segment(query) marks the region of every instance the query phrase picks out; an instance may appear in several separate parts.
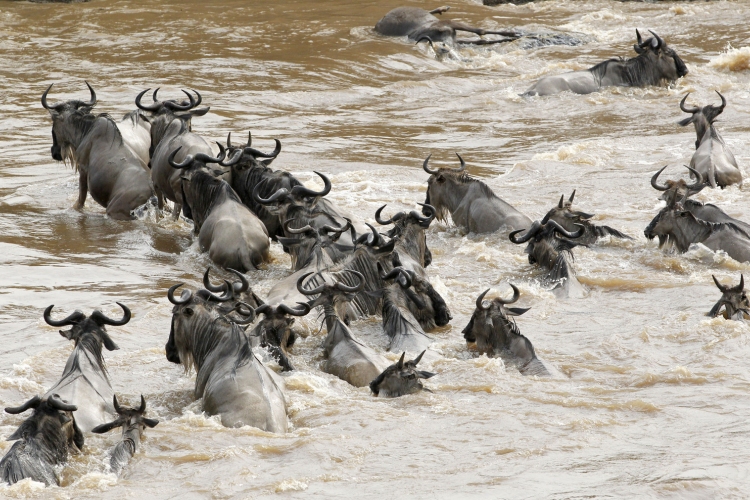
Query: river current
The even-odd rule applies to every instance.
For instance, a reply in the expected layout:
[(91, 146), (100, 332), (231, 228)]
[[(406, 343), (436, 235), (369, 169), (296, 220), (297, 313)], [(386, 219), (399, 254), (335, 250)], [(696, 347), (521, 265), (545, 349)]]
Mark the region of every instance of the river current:
[[(390, 9), (402, 5), (436, 8), (419, 2), (317, 0), (199, 1), (98, 0), (77, 4), (0, 3), (0, 406), (16, 406), (55, 384), (73, 346), (42, 320), (43, 309), (53, 303), (58, 315), (98, 308), (118, 318), (120, 300), (135, 314), (128, 325), (107, 329), (121, 350), (104, 353), (115, 392), (129, 406), (145, 395), (151, 417), (160, 419), (120, 478), (107, 472), (108, 452), (120, 434), (86, 435), (86, 446), (60, 471), (62, 487), (47, 488), (28, 481), (0, 488), (0, 498), (196, 498), (746, 498), (749, 485), (750, 325), (704, 316), (721, 295), (710, 276), (735, 284), (750, 267), (698, 245), (682, 255), (666, 254), (642, 232), (661, 206), (649, 177), (666, 164), (665, 178), (685, 177), (695, 138), (693, 127), (680, 128), (679, 100), (690, 91), (689, 105), (718, 104), (717, 89), (729, 102), (716, 125), (746, 174), (750, 155), (750, 3), (738, 1), (653, 3), (557, 0), (489, 8), (470, 0), (455, 0), (446, 16), (483, 27), (569, 32), (586, 44), (528, 48), (521, 43), (456, 49), (439, 61), (429, 46), (376, 35), (371, 28)], [(285, 374), (291, 431), (280, 436), (249, 428), (230, 429), (202, 413), (192, 394), (194, 377), (164, 358), (172, 311), (165, 290), (178, 281), (196, 288), (209, 261), (191, 237), (191, 223), (147, 215), (135, 222), (112, 221), (90, 197), (83, 211), (73, 210), (79, 180), (71, 169), (50, 159), (51, 121), (38, 99), (52, 82), (51, 101), (88, 97), (85, 80), (98, 92), (97, 110), (118, 117), (133, 109), (137, 92), (161, 86), (160, 96), (178, 98), (182, 88), (196, 88), (212, 111), (193, 121), (193, 130), (215, 141), (253, 133), (253, 146), (269, 151), (278, 137), (284, 147), (273, 167), (291, 171), (312, 188), (321, 185), (313, 169), (331, 175), (331, 199), (358, 218), (374, 223), (374, 211), (385, 202), (389, 214), (423, 203), (428, 175), (420, 167), (428, 154), (436, 166), (459, 166), (455, 153), (503, 199), (536, 220), (576, 188), (576, 207), (635, 240), (605, 239), (594, 247), (574, 249), (576, 270), (587, 291), (582, 299), (560, 299), (539, 284), (540, 272), (529, 264), (522, 248), (501, 235), (466, 235), (450, 223), (434, 222), (426, 234), (434, 260), (427, 273), (452, 310), (453, 322), (433, 334), (441, 357), (421, 367), (439, 374), (425, 383), (431, 391), (384, 401), (321, 371), (320, 321), (315, 313), (295, 323), (303, 336), (290, 352), (297, 370)], [(635, 29), (656, 31), (683, 59), (691, 72), (669, 88), (609, 88), (594, 94), (523, 98), (518, 96), (542, 75), (587, 68), (606, 58), (634, 55)], [(509, 281), (521, 288), (518, 306), (532, 309), (516, 321), (554, 377), (524, 377), (514, 368), (468, 351), (461, 333), (482, 290), (509, 297)], [(731, 215), (750, 221), (750, 201), (742, 188), (700, 192), (696, 199), (717, 204)], [(289, 258), (274, 243), (271, 264), (247, 275), (260, 297), (289, 272)], [(352, 331), (373, 347), (386, 348), (378, 318), (353, 323)], [(24, 417), (0, 414), (0, 437), (10, 436)], [(2, 455), (13, 444), (0, 440)]]

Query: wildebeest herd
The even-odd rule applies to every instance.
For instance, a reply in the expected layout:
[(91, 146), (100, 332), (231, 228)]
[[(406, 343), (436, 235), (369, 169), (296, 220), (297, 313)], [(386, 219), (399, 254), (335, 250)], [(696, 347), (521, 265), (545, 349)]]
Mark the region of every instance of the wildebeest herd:
[[(451, 310), (431, 282), (428, 270), (432, 259), (426, 232), (433, 220), (450, 220), (468, 233), (504, 232), (514, 244), (526, 244), (529, 263), (545, 269), (541, 281), (560, 297), (585, 297), (585, 289), (575, 276), (574, 247), (595, 245), (599, 238), (632, 238), (614, 228), (592, 224), (593, 215), (572, 209), (576, 190), (553, 206), (541, 220), (534, 221), (498, 197), (487, 184), (467, 174), (465, 161), (458, 153), (459, 168), (433, 168), (428, 155), (422, 166), (429, 177), (422, 209), (389, 214), (385, 204), (372, 215), (382, 230), (345, 212), (325, 197), (335, 188), (326, 174), (315, 172), (324, 185), (320, 191), (305, 186), (289, 172), (271, 168), (282, 149), (279, 139), (270, 153), (253, 148), (251, 134), (246, 143), (213, 143), (191, 130), (192, 119), (207, 114), (200, 92), (183, 90), (185, 98), (160, 100), (157, 90), (145, 89), (133, 99), (137, 108), (118, 121), (106, 114), (95, 114), (96, 92), (88, 83), (89, 99), (49, 103), (50, 84), (40, 98), (52, 121), (52, 158), (72, 165), (79, 174), (79, 194), (74, 208), (82, 209), (89, 193), (111, 219), (134, 220), (151, 203), (161, 215), (168, 199), (174, 206), (170, 217), (191, 220), (200, 249), (230, 277), (214, 283), (207, 268), (201, 289), (191, 291), (178, 282), (165, 291), (173, 312), (165, 349), (167, 360), (196, 371), (194, 395), (207, 415), (218, 415), (225, 426), (253, 426), (268, 432), (286, 433), (288, 424), (284, 379), (278, 372), (294, 370), (295, 319), (319, 308), (327, 332), (321, 346), (325, 358), (319, 368), (357, 387), (368, 387), (376, 397), (396, 397), (424, 390), (423, 381), (437, 374), (418, 369), (421, 359), (438, 359), (430, 332), (452, 322)], [(102, 351), (119, 349), (105, 327), (126, 325), (132, 316), (129, 307), (118, 302), (124, 316), (113, 320), (97, 310), (88, 315), (76, 310), (63, 319), (53, 319), (51, 305), (42, 314), (47, 325), (70, 328), (59, 333), (75, 344), (60, 379), (49, 391), (5, 412), (13, 414), (34, 411), (8, 439), (17, 440), (0, 463), (1, 478), (10, 484), (26, 478), (55, 485), (59, 466), (84, 445), (85, 432), (103, 433), (122, 426), (122, 439), (111, 452), (110, 469), (117, 474), (137, 451), (143, 431), (159, 422), (147, 416), (144, 397), (135, 408), (122, 408), (110, 383)], [(659, 246), (683, 253), (695, 242), (745, 263), (750, 261), (750, 225), (726, 215), (719, 207), (690, 199), (701, 190), (743, 183), (740, 168), (713, 124), (728, 102), (717, 92), (722, 104), (687, 107), (685, 95), (678, 107), (691, 116), (678, 123), (696, 127), (696, 150), (687, 168), (692, 180), (659, 180), (666, 166), (649, 180), (666, 204), (643, 231), (647, 239), (659, 238)], [(673, 82), (689, 72), (682, 59), (656, 33), (644, 40), (637, 30), (634, 59), (605, 61), (587, 70), (542, 78), (523, 95), (549, 95), (566, 90), (585, 95), (606, 86), (649, 86)], [(461, 333), (475, 354), (499, 357), (525, 375), (550, 376), (552, 370), (542, 362), (514, 319), (529, 310), (513, 306), (522, 296), (516, 284), (510, 284), (511, 298), (486, 298), (489, 290), (477, 291), (474, 313)], [(379, 21), (374, 29), (380, 34), (436, 43), (497, 44), (527, 35), (510, 31), (489, 31), (435, 18), (448, 9), (442, 7), (429, 12), (414, 8), (396, 8)], [(290, 257), (292, 270), (261, 299), (251, 288), (253, 271), (270, 263), (270, 245), (279, 244)], [(707, 314), (743, 321), (750, 313), (742, 276), (737, 286), (715, 283), (723, 295)], [(356, 336), (357, 320), (379, 315), (389, 351), (401, 356), (395, 364)], [(456, 31), (503, 37), (495, 40), (456, 40)], [(274, 361), (266, 361), (260, 351), (269, 353)]]

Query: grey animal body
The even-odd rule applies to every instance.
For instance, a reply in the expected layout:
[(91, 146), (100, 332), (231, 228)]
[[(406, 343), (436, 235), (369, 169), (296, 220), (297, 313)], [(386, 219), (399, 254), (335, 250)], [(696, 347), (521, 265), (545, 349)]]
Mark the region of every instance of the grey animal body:
[[(412, 40), (419, 41), (426, 38), (432, 42), (476, 44), (481, 45), (507, 42), (518, 38), (519, 34), (513, 31), (497, 30), (485, 30), (454, 21), (442, 21), (433, 14), (441, 14), (449, 10), (449, 7), (442, 7), (429, 11), (414, 7), (400, 7), (392, 10), (376, 23), (375, 30), (379, 34), (387, 36), (405, 36)], [(473, 33), (481, 36), (488, 35), (499, 35), (505, 38), (495, 40), (481, 39), (470, 40), (466, 39), (455, 39), (458, 31)]]
[(262, 263), (270, 259), (270, 241), (265, 227), (258, 217), (245, 206), (228, 183), (208, 172), (206, 168), (207, 163), (222, 163), (224, 151), (222, 145), (220, 157), (215, 158), (203, 153), (187, 156), (182, 163), (177, 163), (173, 160), (179, 152), (179, 148), (171, 153), (168, 162), (175, 170), (182, 171), (183, 214), (193, 220), (201, 250), (207, 252), (214, 263), (226, 269), (235, 269), (241, 272), (257, 269)]
[(592, 245), (600, 238), (609, 235), (616, 238), (627, 239), (633, 238), (613, 228), (603, 225), (601, 226), (593, 224), (590, 220), (594, 215), (572, 209), (572, 204), (576, 192), (575, 189), (567, 201), (564, 200), (564, 195), (561, 195), (558, 206), (550, 210), (542, 220), (542, 224), (546, 224), (549, 220), (553, 220), (567, 231), (572, 232), (578, 231), (579, 227), (584, 227), (584, 232), (582, 236), (576, 238), (575, 243), (582, 246), (588, 246)]
[(661, 85), (665, 82), (673, 82), (689, 73), (687, 67), (674, 50), (669, 47), (658, 35), (651, 31), (654, 36), (643, 41), (637, 29), (637, 42), (633, 49), (639, 54), (633, 59), (611, 59), (600, 63), (587, 70), (577, 71), (542, 78), (523, 94), (525, 96), (550, 95), (565, 91), (571, 91), (578, 94), (586, 94), (599, 91), (602, 87), (613, 86), (640, 87)]
[(176, 221), (182, 209), (182, 172), (173, 168), (169, 161), (171, 152), (180, 149), (173, 160), (181, 164), (189, 155), (194, 157), (198, 154), (213, 155), (213, 151), (209, 142), (199, 135), (192, 132), (191, 123), (193, 117), (205, 115), (210, 108), (196, 108), (202, 101), (201, 95), (196, 92), (197, 99), (190, 92), (182, 91), (188, 96), (189, 102), (178, 102), (174, 100), (157, 101), (156, 96), (157, 89), (153, 94), (154, 103), (147, 105), (141, 103), (141, 98), (150, 89), (146, 89), (137, 96), (135, 102), (139, 109), (148, 113), (151, 124), (151, 140), (150, 157), (151, 175), (159, 209), (164, 209), (164, 198), (174, 202), (173, 217)]
[(522, 374), (527, 375), (550, 376), (549, 372), (541, 361), (537, 357), (532, 343), (521, 333), (512, 317), (524, 314), (528, 309), (509, 307), (505, 306), (516, 302), (520, 295), (518, 288), (511, 284), (514, 294), (510, 300), (504, 300), (498, 297), (490, 301), (489, 305), (485, 307), (483, 301), (489, 289), (484, 291), (476, 300), (476, 308), (469, 323), (463, 330), (464, 337), (468, 343), (475, 343), (478, 353), (494, 357), (499, 356), (508, 364), (515, 365)]
[(158, 420), (147, 418), (144, 416), (146, 408), (145, 398), (141, 395), (141, 404), (139, 408), (121, 408), (117, 400), (116, 396), (113, 396), (113, 405), (118, 416), (117, 420), (98, 426), (91, 431), (95, 433), (104, 433), (116, 428), (121, 427), (122, 431), (121, 441), (112, 449), (110, 460), (110, 468), (112, 472), (119, 475), (123, 468), (126, 466), (137, 451), (146, 426), (152, 428), (159, 424)]
[(222, 424), (230, 428), (248, 425), (270, 432), (286, 432), (288, 428), (283, 380), (263, 364), (254, 353), (247, 336), (239, 325), (211, 302), (227, 302), (233, 300), (233, 287), (227, 287), (227, 293), (220, 298), (205, 290), (194, 293), (185, 289), (179, 299), (174, 296), (174, 292), (181, 284), (169, 288), (168, 299), (174, 304), (171, 331), (166, 347), (167, 359), (171, 362), (181, 364), (188, 370), (194, 366), (197, 372), (194, 394), (196, 398), (202, 398), (202, 408), (208, 415), (220, 415)]
[(84, 447), (84, 436), (77, 424), (73, 413), (78, 408), (62, 400), (56, 394), (43, 398), (36, 396), (19, 407), (4, 409), (9, 414), (19, 414), (30, 409), (34, 411), (7, 440), (17, 440), (0, 462), (0, 480), (12, 484), (27, 478), (49, 485), (60, 485), (56, 469), (67, 461), (69, 452), (77, 453)]
[(690, 93), (686, 94), (680, 103), (681, 110), (692, 115), (678, 123), (683, 126), (693, 123), (695, 127), (697, 138), (696, 143), (696, 150), (691, 159), (690, 167), (701, 174), (711, 187), (719, 187), (723, 188), (729, 185), (736, 184), (742, 185), (742, 175), (735, 158), (714, 126), (714, 121), (718, 115), (722, 113), (726, 105), (726, 99), (717, 91), (722, 101), (721, 106), (708, 105), (701, 108), (696, 107), (690, 108), (685, 108), (685, 102)]
[[(721, 313), (725, 319), (743, 321), (750, 318), (750, 302), (744, 290), (744, 277), (742, 274), (739, 284), (735, 286), (722, 285), (712, 274), (712, 277), (716, 285), (722, 293), (722, 297), (712, 308), (706, 315), (710, 317), (716, 317)], [(722, 314), (722, 307), (724, 310)]]
[(421, 380), (433, 377), (436, 374), (430, 372), (418, 370), (416, 368), (424, 353), (424, 351), (414, 359), (405, 362), (405, 351), (401, 356), (400, 360), (387, 368), (375, 379), (369, 385), (371, 390), (374, 395), (378, 397), (397, 397), (422, 391), (424, 387)]
[(114, 395), (102, 355), (102, 346), (110, 351), (119, 349), (107, 333), (105, 325), (120, 326), (127, 324), (131, 317), (130, 309), (118, 302), (123, 311), (123, 317), (119, 320), (110, 319), (96, 309), (88, 318), (80, 311), (76, 311), (64, 319), (55, 321), (51, 316), (52, 305), (45, 310), (44, 317), (46, 323), (54, 327), (71, 326), (70, 330), (59, 332), (64, 337), (75, 342), (75, 346), (67, 361), (61, 378), (43, 397), (57, 394), (78, 407), (76, 418), (78, 425), (84, 432), (88, 432), (96, 426), (108, 422), (114, 413), (112, 399)]
[(501, 199), (484, 183), (471, 177), (464, 172), (466, 164), (458, 154), (462, 166), (458, 169), (430, 169), (428, 163), (430, 156), (424, 161), (423, 168), (430, 175), (425, 203), (432, 206), (437, 210), (437, 219), (445, 221), (449, 212), (455, 224), (467, 231), (479, 233), (522, 229), (531, 226), (531, 219)]
[(124, 143), (141, 161), (143, 166), (148, 166), (150, 162), (151, 131), (151, 124), (149, 119), (143, 111), (139, 110), (134, 110), (124, 115), (122, 119), (117, 125)]
[(573, 256), (571, 251), (577, 244), (575, 240), (584, 234), (584, 227), (579, 227), (576, 233), (567, 231), (554, 221), (550, 220), (543, 224), (536, 220), (528, 230), (517, 230), (510, 233), (509, 238), (513, 243), (518, 244), (529, 242), (525, 250), (529, 257), (529, 264), (536, 264), (548, 270), (543, 281), (548, 284), (554, 284), (564, 296), (573, 297), (581, 297), (583, 289), (576, 277), (572, 265)]
[(47, 103), (47, 96), (53, 84), (47, 88), (41, 99), (42, 106), (48, 110), (53, 121), (52, 130), (53, 143), (51, 153), (54, 160), (70, 162), (79, 174), (79, 194), (74, 209), (83, 209), (88, 192), (98, 204), (106, 208), (107, 216), (119, 220), (131, 220), (135, 218), (130, 212), (146, 203), (153, 194), (152, 184), (146, 166), (133, 148), (126, 143), (119, 125), (106, 115), (95, 115), (91, 113), (96, 103), (96, 95), (92, 87), (87, 83), (91, 96), (88, 102), (73, 100), (51, 105)]
[(394, 283), (386, 286), (383, 292), (382, 319), (383, 330), (390, 340), (388, 347), (388, 351), (407, 351), (413, 353), (421, 352), (428, 349), (433, 340), (425, 332), (420, 322), (414, 315), (410, 306), (410, 302), (414, 302), (417, 308), (423, 308), (427, 305), (411, 288), (413, 275), (403, 268), (396, 267), (388, 274), (381, 273), (381, 277), (385, 283), (393, 279)]

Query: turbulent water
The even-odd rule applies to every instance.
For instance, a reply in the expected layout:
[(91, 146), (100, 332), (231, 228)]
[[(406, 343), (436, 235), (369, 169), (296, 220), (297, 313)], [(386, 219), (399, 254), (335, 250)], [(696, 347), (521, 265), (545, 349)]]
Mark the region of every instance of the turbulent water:
[[(115, 391), (128, 405), (145, 395), (151, 416), (160, 420), (121, 477), (108, 473), (108, 452), (120, 434), (87, 435), (85, 449), (60, 470), (62, 487), (48, 489), (29, 481), (0, 488), (0, 496), (18, 498), (597, 498), (745, 498), (750, 481), (749, 325), (704, 316), (720, 296), (710, 276), (735, 284), (750, 267), (697, 245), (684, 255), (665, 255), (642, 231), (661, 206), (649, 176), (666, 164), (665, 178), (685, 177), (696, 132), (678, 126), (680, 97), (691, 91), (688, 104), (718, 104), (717, 89), (729, 102), (717, 125), (744, 172), (749, 160), (750, 2), (633, 3), (553, 0), (517, 6), (484, 7), (476, 1), (458, 0), (446, 16), (481, 26), (572, 33), (588, 44), (527, 49), (522, 42), (490, 47), (456, 49), (440, 61), (429, 46), (375, 35), (371, 26), (391, 8), (404, 4), (433, 9), (437, 4), (327, 0), (194, 1), (96, 0), (81, 5), (0, 2), (0, 290), (0, 406), (14, 406), (48, 389), (59, 377), (73, 345), (44, 323), (41, 312), (52, 303), (58, 315), (98, 308), (119, 318), (118, 300), (130, 306), (135, 315), (127, 326), (108, 328), (121, 350), (104, 353)], [(335, 186), (329, 197), (360, 219), (373, 222), (376, 207), (388, 202), (387, 214), (424, 202), (427, 176), (420, 164), (429, 153), (437, 166), (458, 166), (456, 151), (500, 197), (535, 219), (576, 188), (576, 207), (633, 236), (634, 241), (611, 240), (573, 251), (585, 298), (562, 300), (542, 287), (523, 250), (500, 235), (465, 235), (450, 223), (433, 223), (427, 234), (434, 262), (427, 272), (454, 312), (451, 325), (433, 334), (441, 357), (420, 367), (439, 374), (425, 383), (432, 391), (385, 401), (320, 371), (322, 334), (316, 314), (295, 323), (304, 337), (291, 350), (295, 371), (285, 374), (291, 431), (281, 436), (249, 428), (229, 429), (202, 413), (191, 395), (195, 378), (164, 358), (171, 313), (165, 290), (178, 281), (196, 287), (209, 261), (196, 247), (189, 222), (158, 219), (151, 213), (132, 223), (109, 220), (90, 197), (83, 212), (73, 210), (78, 181), (74, 171), (50, 159), (50, 118), (38, 101), (46, 86), (54, 82), (50, 101), (88, 97), (84, 80), (95, 86), (99, 111), (118, 116), (133, 109), (137, 92), (159, 86), (163, 97), (179, 97), (181, 88), (197, 88), (212, 112), (193, 121), (193, 130), (215, 141), (253, 131), (255, 147), (271, 150), (276, 136), (284, 148), (274, 166), (291, 171), (310, 186), (321, 186), (312, 170), (329, 173)], [(671, 88), (613, 88), (587, 96), (518, 97), (540, 76), (585, 68), (605, 58), (634, 55), (635, 28), (655, 30), (680, 54), (691, 72)], [(468, 351), (461, 334), (483, 289), (508, 297), (510, 281), (522, 290), (518, 306), (532, 309), (516, 321), (555, 376), (547, 379), (523, 376), (514, 368)], [(698, 196), (747, 221), (750, 202), (739, 187), (704, 191)], [(289, 270), (289, 260), (276, 244), (267, 268), (248, 274), (261, 297)], [(386, 346), (377, 318), (352, 324), (353, 331), (376, 349)], [(24, 417), (0, 415), (0, 436), (9, 436)], [(0, 440), (3, 455), (13, 443)]]

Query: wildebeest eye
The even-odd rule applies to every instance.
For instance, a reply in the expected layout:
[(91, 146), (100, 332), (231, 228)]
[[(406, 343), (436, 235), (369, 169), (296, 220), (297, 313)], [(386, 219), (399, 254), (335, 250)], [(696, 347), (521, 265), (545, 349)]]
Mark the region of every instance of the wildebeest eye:
[(184, 314), (187, 316), (191, 316), (194, 314), (194, 310), (191, 308), (189, 307), (184, 309)]

